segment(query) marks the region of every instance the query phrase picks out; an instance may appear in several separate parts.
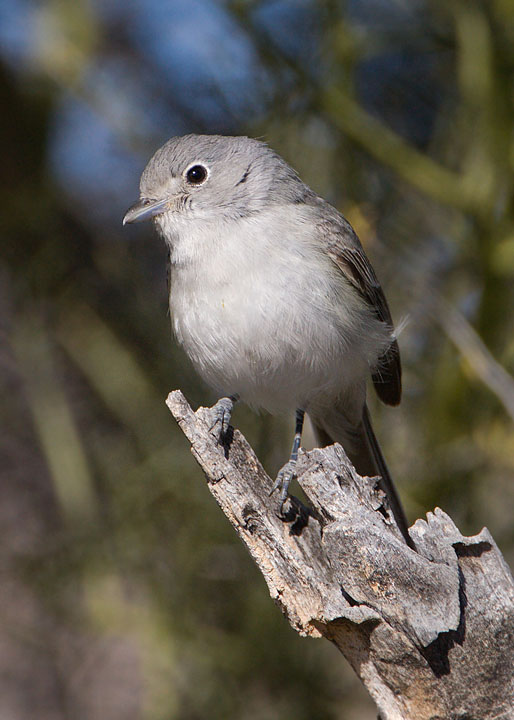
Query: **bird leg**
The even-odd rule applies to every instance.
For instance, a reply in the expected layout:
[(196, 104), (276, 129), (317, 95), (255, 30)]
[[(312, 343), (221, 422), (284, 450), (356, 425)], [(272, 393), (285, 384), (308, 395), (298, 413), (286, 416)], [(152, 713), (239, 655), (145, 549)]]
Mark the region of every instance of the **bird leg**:
[(282, 508), (287, 497), (288, 489), (290, 483), (296, 475), (296, 467), (304, 420), (305, 411), (301, 409), (297, 409), (296, 414), (296, 423), (295, 434), (289, 461), (282, 467), (278, 474), (270, 494), (271, 495), (278, 490)]
[(212, 423), (209, 429), (213, 434), (217, 435), (219, 443), (222, 443), (226, 436), (229, 428), (233, 408), (239, 397), (238, 393), (230, 396), (221, 398), (210, 410), (212, 419)]

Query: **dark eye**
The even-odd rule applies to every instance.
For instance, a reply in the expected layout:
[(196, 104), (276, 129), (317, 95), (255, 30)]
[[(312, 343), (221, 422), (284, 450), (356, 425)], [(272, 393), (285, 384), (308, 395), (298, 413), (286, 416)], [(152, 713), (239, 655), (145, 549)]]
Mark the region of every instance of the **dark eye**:
[(186, 176), (187, 181), (191, 184), (196, 185), (203, 183), (207, 177), (207, 170), (204, 166), (200, 165), (194, 165), (187, 171)]

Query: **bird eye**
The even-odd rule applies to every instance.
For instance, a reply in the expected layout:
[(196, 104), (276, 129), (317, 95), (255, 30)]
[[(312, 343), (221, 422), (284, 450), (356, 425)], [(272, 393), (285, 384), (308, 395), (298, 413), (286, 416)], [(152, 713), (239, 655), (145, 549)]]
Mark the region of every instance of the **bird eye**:
[(206, 180), (207, 176), (207, 170), (204, 166), (200, 165), (195, 165), (187, 170), (186, 177), (187, 182), (193, 185), (198, 185), (202, 183)]

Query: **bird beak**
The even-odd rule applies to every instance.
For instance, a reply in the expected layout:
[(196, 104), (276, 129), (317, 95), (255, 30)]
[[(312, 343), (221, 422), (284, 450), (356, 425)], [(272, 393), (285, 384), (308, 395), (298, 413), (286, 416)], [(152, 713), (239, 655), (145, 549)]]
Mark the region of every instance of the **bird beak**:
[(144, 198), (142, 198), (130, 207), (123, 218), (123, 225), (131, 223), (142, 222), (150, 219), (164, 212), (169, 204), (169, 198), (160, 200), (151, 200)]

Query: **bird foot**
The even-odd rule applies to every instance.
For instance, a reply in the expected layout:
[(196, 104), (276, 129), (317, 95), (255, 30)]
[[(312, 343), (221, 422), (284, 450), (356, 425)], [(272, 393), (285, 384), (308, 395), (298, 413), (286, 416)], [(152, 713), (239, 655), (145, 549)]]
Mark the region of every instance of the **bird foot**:
[(281, 503), (281, 513), (284, 509), (284, 504), (287, 498), (288, 490), (290, 483), (296, 476), (296, 460), (289, 460), (281, 469), (278, 474), (270, 494), (271, 495), (277, 491), (279, 491), (279, 496)]
[(223, 397), (212, 407), (210, 408), (211, 424), (209, 428), (209, 431), (216, 436), (219, 443), (221, 444), (224, 440), (229, 430), (231, 417), (234, 405), (234, 400), (230, 397)]

